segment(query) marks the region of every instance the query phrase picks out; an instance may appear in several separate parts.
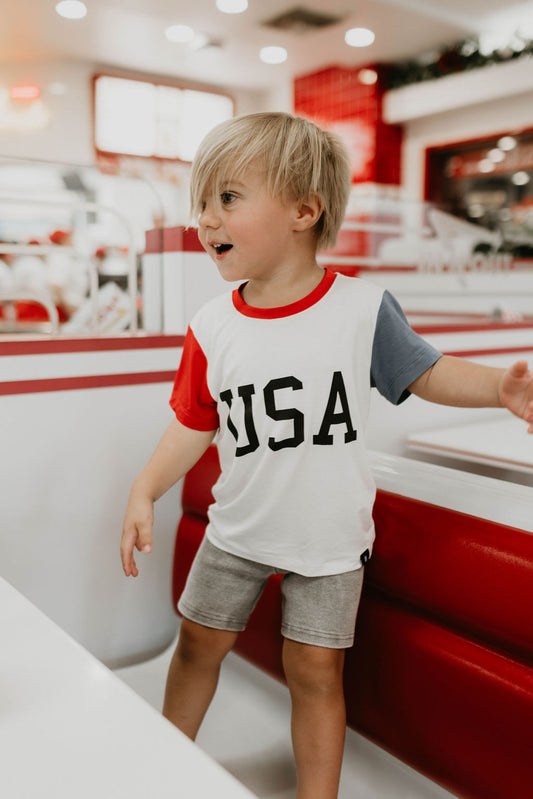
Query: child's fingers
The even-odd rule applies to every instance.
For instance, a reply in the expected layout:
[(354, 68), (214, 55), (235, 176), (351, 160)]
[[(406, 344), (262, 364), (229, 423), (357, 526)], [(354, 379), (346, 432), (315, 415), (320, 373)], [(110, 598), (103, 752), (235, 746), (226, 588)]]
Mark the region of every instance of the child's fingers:
[(523, 418), (529, 425), (528, 429), (528, 433), (533, 433), (533, 402), (529, 403)]
[(133, 554), (133, 550), (137, 539), (137, 530), (134, 528), (130, 528), (129, 530), (125, 530), (123, 534), (120, 548), (122, 564), (125, 575), (127, 576), (131, 575), (135, 577), (138, 575), (138, 571)]
[(528, 364), (526, 360), (521, 360), (516, 362), (510, 367), (510, 371), (513, 377), (520, 378), (524, 376), (528, 371)]

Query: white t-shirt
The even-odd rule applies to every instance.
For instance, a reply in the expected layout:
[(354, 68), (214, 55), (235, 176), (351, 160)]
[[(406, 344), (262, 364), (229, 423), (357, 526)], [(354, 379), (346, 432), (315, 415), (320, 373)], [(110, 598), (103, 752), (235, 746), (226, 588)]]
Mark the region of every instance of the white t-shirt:
[(239, 290), (215, 298), (200, 310), (190, 324), (170, 403), (181, 423), (198, 430), (216, 430), (222, 472), (213, 490), (215, 501), (209, 508), (208, 538), (215, 546), (235, 555), (308, 576), (340, 573), (358, 568), (369, 558), (374, 538), (372, 511), (376, 488), (368, 465), (365, 434), (372, 384), (395, 404), (408, 397), (407, 387), (438, 359), (441, 355), (412, 331), (394, 298), (375, 284), (327, 271), (318, 287), (300, 302), (278, 308), (260, 309), (246, 305)]

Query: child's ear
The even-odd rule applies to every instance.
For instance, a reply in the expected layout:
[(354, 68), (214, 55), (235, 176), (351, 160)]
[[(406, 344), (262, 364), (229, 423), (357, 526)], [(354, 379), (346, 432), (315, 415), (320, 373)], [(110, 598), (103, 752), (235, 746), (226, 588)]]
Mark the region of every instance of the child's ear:
[(294, 229), (297, 231), (304, 231), (314, 227), (322, 215), (323, 207), (321, 200), (317, 195), (313, 195), (304, 201), (297, 202), (296, 214), (294, 222)]

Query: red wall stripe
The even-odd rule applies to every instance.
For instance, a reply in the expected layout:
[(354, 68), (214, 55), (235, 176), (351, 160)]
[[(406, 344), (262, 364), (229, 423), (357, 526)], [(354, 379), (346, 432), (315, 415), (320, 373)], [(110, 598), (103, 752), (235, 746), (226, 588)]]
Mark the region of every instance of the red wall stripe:
[(479, 357), (491, 355), (498, 355), (518, 353), (529, 353), (533, 352), (533, 343), (532, 345), (520, 347), (515, 346), (506, 348), (500, 348), (477, 350), (446, 351), (445, 355), (447, 355), (465, 358), (474, 357)]
[[(426, 335), (440, 333), (446, 334), (451, 333), (492, 332), (498, 332), (510, 330), (517, 330), (528, 329), (533, 331), (533, 325), (530, 320), (529, 322), (491, 323), (455, 324), (454, 323), (437, 325), (420, 325), (415, 322), (412, 326), (419, 335)], [(412, 312), (406, 312), (406, 316), (412, 316)]]
[(66, 339), (60, 338), (37, 340), (6, 341), (0, 342), (0, 356), (47, 354), (57, 354), (73, 352), (86, 352), (128, 350), (170, 348), (178, 348), (183, 346), (185, 338), (183, 335), (151, 335), (144, 337), (123, 337), (101, 338)]
[(56, 391), (68, 391), (84, 389), (113, 387), (170, 382), (174, 380), (176, 371), (152, 372), (69, 377), (16, 381), (7, 381), (0, 384), (0, 395), (12, 395), (29, 394)]

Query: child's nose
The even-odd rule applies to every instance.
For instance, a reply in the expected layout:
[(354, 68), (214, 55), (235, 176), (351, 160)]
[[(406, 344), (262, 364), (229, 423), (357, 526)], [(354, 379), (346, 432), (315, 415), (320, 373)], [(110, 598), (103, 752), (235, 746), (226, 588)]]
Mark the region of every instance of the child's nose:
[(220, 226), (220, 218), (217, 212), (217, 209), (214, 203), (211, 202), (205, 203), (199, 217), (199, 226), (203, 228), (210, 228), (215, 229)]

